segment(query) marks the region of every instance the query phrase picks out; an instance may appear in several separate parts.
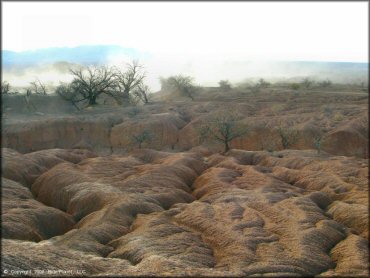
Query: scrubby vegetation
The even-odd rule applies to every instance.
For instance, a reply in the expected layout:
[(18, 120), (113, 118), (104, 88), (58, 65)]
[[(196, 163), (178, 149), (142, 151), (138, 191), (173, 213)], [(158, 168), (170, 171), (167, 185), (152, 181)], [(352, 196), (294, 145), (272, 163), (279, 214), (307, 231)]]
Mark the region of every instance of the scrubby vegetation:
[(197, 87), (194, 83), (194, 78), (190, 76), (178, 75), (174, 75), (176, 76), (171, 76), (167, 78), (160, 77), (160, 81), (161, 85), (161, 90), (166, 91), (173, 93), (176, 93), (182, 96), (189, 97), (193, 102), (194, 100), (194, 96), (196, 93), (198, 88)]
[(9, 94), (10, 90), (10, 88), (11, 88), (9, 83), (6, 81), (2, 81), (1, 86), (1, 93), (4, 94)]
[(205, 141), (214, 140), (219, 142), (223, 144), (225, 153), (230, 150), (230, 143), (235, 139), (246, 135), (249, 131), (249, 127), (240, 121), (244, 118), (240, 114), (230, 111), (224, 110), (226, 111), (221, 111), (210, 117), (198, 130), (199, 135), (202, 142)]
[(132, 136), (133, 144), (135, 144), (137, 145), (140, 150), (141, 148), (143, 143), (148, 142), (149, 142), (154, 139), (152, 138), (154, 137), (152, 133), (151, 132), (147, 130), (143, 130), (143, 131), (137, 134), (135, 134)]
[(232, 87), (231, 83), (227, 80), (220, 80), (218, 84), (219, 84), (220, 89), (223, 91), (229, 91), (233, 88)]
[(288, 149), (298, 142), (299, 138), (299, 132), (296, 130), (292, 128), (281, 125), (275, 128), (280, 137), (282, 146), (283, 146), (283, 149)]
[[(367, 103), (368, 95), (364, 93), (365, 83), (349, 84), (338, 84), (324, 78), (320, 80), (309, 78), (284, 81), (267, 81), (263, 78), (256, 78), (232, 86), (228, 80), (221, 80), (216, 87), (201, 87), (196, 85), (192, 76), (176, 75), (160, 79), (162, 89), (154, 94), (146, 83), (144, 67), (135, 60), (121, 68), (101, 66), (71, 68), (70, 73), (72, 78), (70, 82), (61, 83), (54, 90), (39, 79), (35, 79), (30, 86), (23, 88), (22, 94), (15, 94), (20, 89), (12, 86), (7, 81), (2, 82), (3, 109), (5, 117), (18, 111), (27, 115), (48, 118), (45, 114), (52, 113), (58, 114), (59, 109), (64, 109), (64, 114), (80, 116), (91, 115), (97, 123), (98, 118), (105, 113), (110, 114), (108, 128), (115, 126), (117, 122), (128, 123), (121, 129), (128, 133), (125, 140), (116, 139), (118, 146), (130, 145), (140, 148), (145, 145), (161, 148), (167, 146), (170, 151), (189, 148), (201, 145), (214, 147), (219, 151), (227, 152), (233, 148), (274, 152), (282, 149), (303, 148), (315, 149), (319, 155), (325, 152), (351, 154), (367, 158), (367, 151), (364, 143), (369, 136), (358, 120), (359, 115), (365, 111), (358, 104)], [(340, 151), (335, 144), (346, 141), (347, 136), (358, 136), (356, 143), (352, 146), (342, 146)], [(322, 134), (304, 134), (308, 129), (322, 130)], [(85, 142), (77, 140), (74, 144), (84, 146)], [(44, 103), (54, 103), (51, 109)], [(138, 122), (145, 125), (136, 128)], [(367, 124), (367, 118), (362, 121)]]

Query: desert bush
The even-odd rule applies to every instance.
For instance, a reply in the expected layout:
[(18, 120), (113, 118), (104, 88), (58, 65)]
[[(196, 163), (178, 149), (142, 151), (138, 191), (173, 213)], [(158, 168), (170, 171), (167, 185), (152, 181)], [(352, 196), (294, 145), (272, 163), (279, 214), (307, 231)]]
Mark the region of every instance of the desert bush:
[(288, 127), (284, 127), (280, 125), (276, 129), (277, 132), (280, 137), (281, 141), (281, 143), (284, 149), (288, 149), (289, 148), (298, 142), (299, 138), (299, 132), (296, 130)]
[(270, 86), (270, 83), (266, 81), (263, 78), (259, 79), (257, 83), (253, 85), (250, 85), (249, 88), (252, 94), (255, 95), (259, 92), (260, 92), (261, 87), (262, 88), (266, 88)]
[(339, 112), (335, 113), (335, 115), (333, 116), (333, 120), (337, 122), (339, 122), (343, 120), (344, 118), (344, 116)]
[(313, 144), (318, 153), (319, 154), (320, 154), (322, 146), (323, 140), (324, 142), (323, 137), (323, 136), (321, 133), (316, 135), (313, 138)]
[(258, 81), (257, 85), (261, 88), (266, 88), (270, 86), (271, 84), (263, 79), (264, 78), (260, 78)]
[(311, 87), (314, 83), (314, 81), (308, 78), (304, 78), (301, 83), (303, 86), (304, 87), (307, 89)]
[(153, 134), (149, 131), (147, 130), (145, 130), (141, 132), (132, 136), (132, 140), (133, 144), (137, 144), (139, 149), (141, 149), (143, 143), (148, 142), (150, 142), (154, 138)]
[(327, 80), (324, 80), (320, 82), (318, 82), (318, 84), (320, 87), (324, 87), (324, 88), (328, 87), (332, 85), (332, 83), (329, 79), (325, 79)]
[(323, 114), (324, 112), (324, 115), (328, 117), (332, 115), (333, 111), (333, 108), (330, 106), (326, 105), (322, 107), (321, 110)]
[(218, 82), (219, 86), (222, 91), (230, 91), (232, 87), (229, 81), (227, 80), (222, 80)]
[(1, 93), (4, 94), (9, 94), (10, 92), (10, 88), (11, 88), (10, 84), (6, 81), (2, 81), (1, 86)]
[(177, 76), (171, 76), (167, 78), (160, 78), (161, 88), (163, 91), (167, 91), (175, 93), (176, 92), (183, 96), (188, 97), (192, 100), (194, 100), (194, 94), (196, 93), (197, 89), (197, 88), (194, 83), (194, 78), (189, 76), (179, 75), (175, 75)]
[(297, 83), (293, 83), (290, 85), (291, 89), (296, 90), (298, 90), (300, 87), (301, 86)]

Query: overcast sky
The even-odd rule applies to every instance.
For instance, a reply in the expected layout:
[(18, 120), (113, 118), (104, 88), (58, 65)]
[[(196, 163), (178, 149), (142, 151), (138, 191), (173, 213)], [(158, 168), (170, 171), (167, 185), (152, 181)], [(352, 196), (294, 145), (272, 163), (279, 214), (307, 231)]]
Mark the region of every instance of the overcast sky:
[(198, 58), (213, 60), (241, 59), (258, 60), (299, 60), (368, 62), (368, 2), (282, 2), (278, 3), (266, 2), (259, 3), (255, 2), (174, 2), (170, 3), (162, 2), (104, 2), (49, 2), (45, 3), (2, 2), (2, 37), (3, 49), (19, 51), (39, 48), (102, 44), (118, 45), (130, 47), (168, 57), (167, 59)]

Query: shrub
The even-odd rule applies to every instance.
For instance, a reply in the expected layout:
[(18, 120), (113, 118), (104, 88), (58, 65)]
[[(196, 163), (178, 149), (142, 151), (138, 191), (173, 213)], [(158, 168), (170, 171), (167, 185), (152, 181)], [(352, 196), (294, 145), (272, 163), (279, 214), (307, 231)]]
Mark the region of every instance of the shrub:
[(341, 113), (337, 112), (333, 117), (333, 120), (337, 122), (339, 122), (343, 120), (344, 118), (344, 117)]
[(323, 112), (327, 117), (331, 116), (333, 112), (333, 108), (327, 105), (326, 105), (320, 110), (322, 110), (322, 114)]
[(194, 100), (194, 94), (196, 93), (197, 89), (197, 88), (194, 84), (194, 78), (189, 76), (177, 75), (175, 76), (171, 76), (167, 78), (160, 78), (161, 85), (161, 89), (165, 91), (173, 92), (177, 92), (181, 95), (191, 98), (191, 100)]
[(280, 126), (276, 128), (278, 134), (279, 134), (283, 148), (286, 149), (290, 148), (292, 146), (298, 142), (299, 138), (299, 132), (296, 130), (291, 128)]
[(153, 136), (151, 132), (147, 130), (145, 130), (137, 134), (132, 136), (132, 140), (134, 144), (138, 144), (138, 148), (141, 149), (143, 143), (148, 142), (150, 142), (153, 138)]
[(292, 83), (290, 87), (292, 88), (290, 89), (297, 90), (300, 88), (300, 85), (297, 83), (293, 83), (293, 85)]
[(10, 92), (10, 87), (11, 87), (9, 83), (7, 81), (3, 81), (1, 84), (1, 93), (4, 94), (9, 94)]
[(326, 87), (328, 87), (332, 85), (332, 82), (328, 79), (323, 81), (322, 81), (318, 83), (318, 85), (325, 88)]
[(224, 91), (230, 91), (232, 87), (229, 81), (227, 80), (222, 80), (218, 83), (219, 85), (221, 90)]
[(310, 88), (313, 84), (314, 83), (313, 80), (312, 80), (308, 78), (304, 78), (301, 83), (306, 89)]

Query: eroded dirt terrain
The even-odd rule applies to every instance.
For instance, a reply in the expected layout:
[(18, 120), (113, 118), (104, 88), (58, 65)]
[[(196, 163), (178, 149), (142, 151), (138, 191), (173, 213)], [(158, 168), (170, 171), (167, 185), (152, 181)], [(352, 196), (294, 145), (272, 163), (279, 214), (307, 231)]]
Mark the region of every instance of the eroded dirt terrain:
[(236, 112), (240, 115), (243, 123), (249, 127), (249, 131), (246, 135), (231, 142), (233, 148), (248, 150), (269, 150), (276, 151), (284, 149), (276, 129), (280, 126), (290, 128), (298, 132), (299, 140), (292, 145), (290, 149), (313, 149), (315, 134), (323, 133), (322, 150), (331, 154), (368, 158), (368, 93), (338, 92), (302, 92), (280, 91), (273, 89), (267, 89), (255, 95), (243, 92), (213, 93), (197, 96), (195, 101), (183, 100), (167, 101), (159, 100), (147, 105), (136, 107), (115, 107), (102, 105), (76, 112), (62, 100), (49, 96), (41, 101), (34, 96), (35, 107), (42, 113), (27, 111), (21, 101), (17, 102), (13, 99), (4, 101), (2, 146), (11, 148), (23, 153), (51, 148), (80, 148), (93, 150), (100, 154), (125, 153), (138, 147), (132, 136), (147, 132), (151, 133), (151, 140), (144, 141), (141, 147), (159, 150), (186, 151), (200, 144), (199, 126), (212, 120), (213, 116), (223, 110)]
[[(2, 158), (2, 273), (10, 275), (53, 276), (211, 276), (367, 276), (369, 259), (368, 240), (368, 94), (359, 92), (305, 92), (281, 91), (270, 88), (255, 94), (233, 91), (226, 93), (217, 91), (197, 96), (194, 102), (187, 100), (155, 100), (150, 104), (137, 107), (116, 107), (101, 104), (78, 112), (69, 104), (51, 96), (31, 99), (37, 111), (31, 111), (12, 95), (3, 103)], [(240, 123), (249, 127), (248, 135), (232, 140), (230, 152), (221, 154), (222, 144), (200, 142), (199, 128), (221, 110), (236, 111), (241, 117)], [(299, 135), (299, 139), (285, 151), (277, 130), (278, 126), (293, 128)], [(151, 138), (139, 144), (132, 139), (145, 131)], [(313, 138), (322, 132), (320, 153), (315, 149)]]
[(135, 151), (128, 155), (100, 156), (90, 151), (53, 149), (23, 154), (3, 148), (2, 209), (2, 269), (17, 271), (35, 269), (70, 270), (87, 275), (228, 276), (270, 275), (285, 276), (338, 276), (355, 275), (366, 276), (368, 272), (368, 165), (366, 160), (352, 157), (319, 155), (314, 151), (297, 151), (289, 150), (271, 153), (258, 151), (233, 150), (224, 155), (199, 151), (174, 153), (144, 149)]

